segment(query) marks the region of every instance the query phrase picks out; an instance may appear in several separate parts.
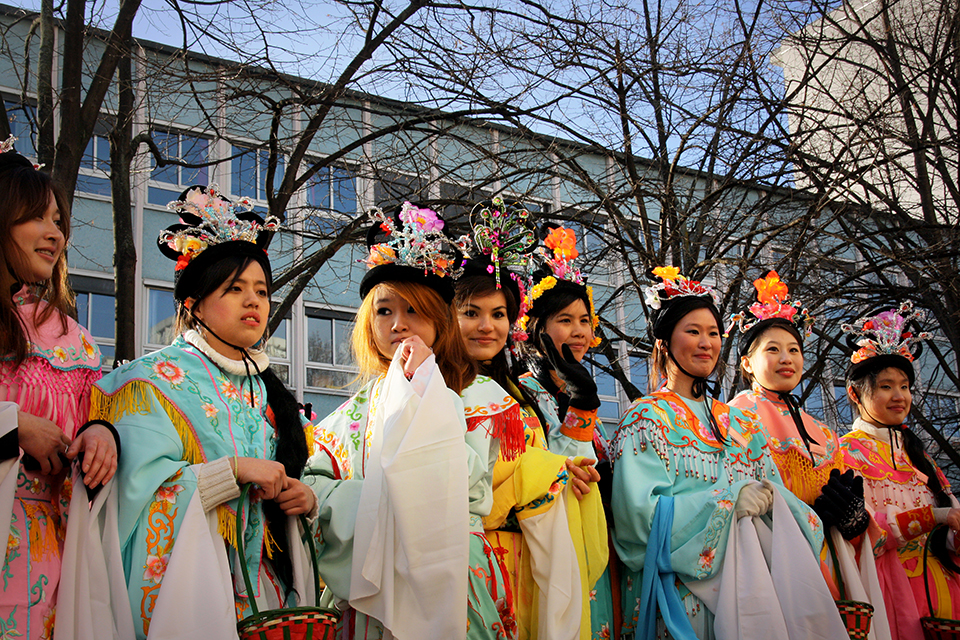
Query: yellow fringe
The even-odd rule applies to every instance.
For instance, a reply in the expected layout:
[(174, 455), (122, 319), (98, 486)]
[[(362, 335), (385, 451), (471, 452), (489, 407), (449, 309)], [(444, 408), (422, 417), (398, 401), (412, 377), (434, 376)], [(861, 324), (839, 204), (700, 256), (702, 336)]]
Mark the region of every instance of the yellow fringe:
[(264, 544), (266, 553), (268, 558), (273, 559), (273, 549), (279, 549), (279, 545), (276, 542), (269, 527), (269, 526), (264, 525)]
[(25, 502), (23, 504), (27, 521), (27, 527), (29, 534), (29, 553), (31, 561), (37, 562), (54, 557), (59, 548), (52, 507), (47, 503), (39, 503), (33, 504)]
[(101, 419), (115, 424), (125, 416), (137, 414), (143, 415), (151, 412), (151, 395), (164, 411), (180, 437), (183, 449), (183, 459), (191, 464), (197, 464), (206, 462), (202, 454), (202, 450), (191, 428), (191, 424), (178, 408), (152, 385), (139, 379), (126, 384), (109, 396), (96, 386), (91, 389), (91, 403), (90, 420)]
[(315, 453), (315, 444), (313, 430), (314, 428), (312, 424), (308, 423), (304, 427), (304, 433), (308, 448), (308, 453), (311, 458)]
[[(225, 505), (219, 505), (217, 508), (218, 526), (218, 534), (232, 547), (237, 550), (236, 523), (236, 515)], [(267, 557), (273, 560), (273, 550), (279, 548), (268, 526), (264, 526), (264, 545)]]
[(235, 549), (237, 548), (236, 526), (236, 515), (224, 504), (217, 506), (218, 529), (218, 533), (229, 545)]

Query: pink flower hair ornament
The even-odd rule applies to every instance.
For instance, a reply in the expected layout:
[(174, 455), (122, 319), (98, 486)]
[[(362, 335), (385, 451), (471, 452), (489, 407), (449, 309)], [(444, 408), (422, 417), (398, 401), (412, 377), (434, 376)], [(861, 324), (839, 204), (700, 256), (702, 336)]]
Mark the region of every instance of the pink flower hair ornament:
[(912, 347), (920, 342), (933, 338), (929, 332), (922, 332), (916, 335), (905, 329), (910, 321), (923, 321), (924, 315), (923, 311), (913, 309), (912, 302), (906, 301), (896, 309), (891, 309), (873, 316), (864, 316), (849, 324), (841, 324), (842, 331), (852, 336), (856, 336), (856, 345), (861, 347), (851, 355), (851, 362), (859, 363), (880, 355), (899, 355), (911, 362), (916, 358)]
[(360, 296), (365, 297), (373, 287), (382, 282), (392, 280), (421, 281), (437, 291), (449, 303), (453, 297), (452, 281), (460, 274), (462, 257), (469, 242), (468, 237), (452, 238), (445, 233), (445, 222), (434, 210), (405, 201), (393, 215), (386, 214), (382, 209), (376, 208), (367, 213), (374, 223), (368, 231), (368, 256), (362, 260), (369, 268), (360, 285)]

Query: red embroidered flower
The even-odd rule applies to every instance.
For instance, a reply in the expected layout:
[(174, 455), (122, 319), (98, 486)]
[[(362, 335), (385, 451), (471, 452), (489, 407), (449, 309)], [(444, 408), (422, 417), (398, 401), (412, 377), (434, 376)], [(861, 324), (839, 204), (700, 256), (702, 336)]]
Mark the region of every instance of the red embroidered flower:
[(159, 376), (172, 385), (179, 385), (184, 379), (184, 374), (183, 370), (171, 361), (167, 360), (154, 362), (153, 371)]

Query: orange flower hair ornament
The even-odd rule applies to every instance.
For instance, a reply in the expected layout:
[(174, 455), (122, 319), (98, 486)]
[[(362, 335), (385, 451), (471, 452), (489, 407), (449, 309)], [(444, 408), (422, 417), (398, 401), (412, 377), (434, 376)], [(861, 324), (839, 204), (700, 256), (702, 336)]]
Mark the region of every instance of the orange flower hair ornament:
[[(563, 281), (579, 285), (586, 290), (592, 327), (595, 333), (599, 325), (599, 318), (595, 311), (592, 287), (587, 286), (580, 270), (573, 262), (580, 256), (576, 246), (576, 235), (574, 231), (558, 225), (550, 225), (543, 238), (543, 245), (537, 249), (545, 265), (531, 275), (530, 284), (527, 288), (521, 304), (521, 314), (517, 324), (518, 329), (514, 334), (515, 339), (526, 340), (526, 330), (529, 319), (529, 311), (540, 297)], [(595, 335), (591, 347), (600, 346), (601, 338)]]
[(765, 278), (755, 280), (753, 284), (757, 293), (757, 302), (751, 304), (747, 310), (738, 312), (730, 316), (731, 325), (727, 329), (728, 334), (735, 325), (739, 325), (740, 331), (746, 333), (759, 322), (780, 318), (791, 323), (804, 338), (811, 335), (815, 319), (799, 301), (790, 300), (788, 285), (780, 279), (776, 271), (770, 271)]
[(543, 241), (544, 247), (540, 247), (540, 253), (556, 278), (584, 284), (582, 273), (574, 264), (574, 260), (580, 255), (576, 247), (576, 236), (574, 231), (560, 226), (556, 226), (550, 229)]

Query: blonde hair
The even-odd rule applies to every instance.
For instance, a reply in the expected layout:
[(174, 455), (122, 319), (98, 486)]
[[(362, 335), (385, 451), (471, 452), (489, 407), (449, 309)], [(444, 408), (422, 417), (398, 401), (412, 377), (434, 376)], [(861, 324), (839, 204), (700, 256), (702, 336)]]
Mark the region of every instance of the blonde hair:
[(432, 324), (436, 334), (432, 347), (439, 367), (447, 386), (458, 394), (472, 382), (477, 372), (477, 364), (469, 357), (462, 339), (453, 307), (445, 303), (438, 293), (428, 286), (411, 282), (391, 281), (378, 284), (366, 295), (357, 312), (355, 328), (352, 337), (352, 350), (362, 378), (369, 378), (385, 373), (392, 359), (378, 350), (374, 337), (374, 322), (376, 315), (374, 305), (378, 292), (386, 290), (400, 296), (422, 317)]

